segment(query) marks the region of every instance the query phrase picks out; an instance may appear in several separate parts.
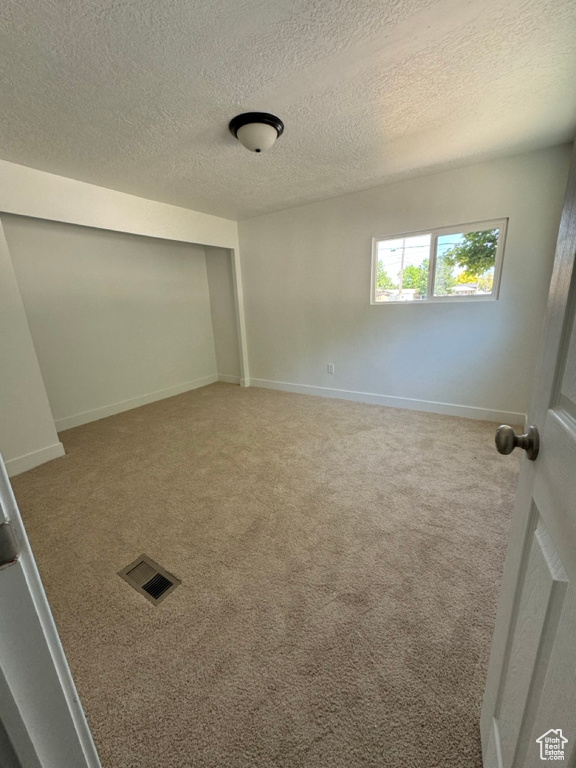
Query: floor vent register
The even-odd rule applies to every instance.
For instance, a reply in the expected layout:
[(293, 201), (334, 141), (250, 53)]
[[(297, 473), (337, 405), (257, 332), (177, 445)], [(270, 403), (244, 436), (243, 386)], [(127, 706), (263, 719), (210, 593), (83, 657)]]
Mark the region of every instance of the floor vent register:
[(117, 574), (151, 602), (156, 605), (166, 598), (182, 582), (171, 574), (143, 553)]

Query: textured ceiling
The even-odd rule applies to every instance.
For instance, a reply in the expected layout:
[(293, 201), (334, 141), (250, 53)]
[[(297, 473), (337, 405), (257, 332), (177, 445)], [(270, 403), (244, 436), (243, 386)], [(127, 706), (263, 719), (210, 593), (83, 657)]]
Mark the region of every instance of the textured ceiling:
[[(231, 218), (241, 218), (440, 169), (563, 142), (576, 133), (576, 1), (567, 0), (202, 0), (3, 0), (0, 11), (0, 158), (141, 196)], [(226, 131), (230, 117), (247, 110), (273, 111), (285, 121), (286, 131), (271, 150), (258, 156), (248, 152)]]

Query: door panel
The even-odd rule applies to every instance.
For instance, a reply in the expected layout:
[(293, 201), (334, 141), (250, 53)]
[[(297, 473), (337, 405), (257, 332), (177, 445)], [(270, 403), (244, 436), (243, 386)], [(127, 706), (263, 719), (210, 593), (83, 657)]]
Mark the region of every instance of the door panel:
[(576, 768), (576, 314), (576, 288), (575, 267), (576, 245), (576, 156), (574, 152), (558, 241), (542, 347), (529, 420), (540, 431), (540, 453), (534, 462), (523, 459), (484, 698), (481, 727), (485, 768), (530, 768), (543, 765), (538, 740), (552, 729), (565, 740), (563, 759), (553, 761)]
[[(537, 750), (531, 750), (537, 739), (553, 725), (562, 728), (564, 734), (569, 740), (567, 754), (563, 764), (572, 768), (576, 763), (576, 744), (574, 738), (576, 731), (576, 687), (574, 683), (574, 647), (576, 635), (576, 591), (573, 584), (567, 592), (553, 646), (550, 652), (546, 675), (541, 692), (538, 698), (537, 709), (533, 719), (532, 730), (526, 742), (530, 745), (529, 756), (526, 765), (531, 768), (543, 765)], [(567, 668), (567, 659), (572, 659), (572, 668)]]
[(534, 511), (536, 522), (534, 533), (527, 541), (517, 612), (511, 633), (510, 646), (502, 676), (501, 690), (495, 716), (500, 736), (500, 750), (504, 766), (514, 766), (516, 753), (522, 751), (526, 741), (526, 732), (529, 728), (529, 716), (538, 690), (545, 675), (549, 648), (553, 644), (568, 583), (567, 577), (556, 550), (538, 514)]
[(539, 465), (534, 481), (533, 497), (545, 520), (550, 534), (555, 541), (566, 568), (574, 580), (576, 568), (573, 555), (576, 545), (576, 517), (574, 513), (576, 496), (576, 426), (564, 411), (550, 410), (547, 416), (542, 436), (542, 451), (537, 461)]

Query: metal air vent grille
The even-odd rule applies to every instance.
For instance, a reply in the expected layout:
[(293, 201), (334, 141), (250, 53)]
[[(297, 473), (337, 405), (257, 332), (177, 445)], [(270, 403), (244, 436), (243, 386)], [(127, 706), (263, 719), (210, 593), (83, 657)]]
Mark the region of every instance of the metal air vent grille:
[(142, 554), (117, 574), (151, 602), (156, 605), (171, 593), (181, 582), (147, 556)]

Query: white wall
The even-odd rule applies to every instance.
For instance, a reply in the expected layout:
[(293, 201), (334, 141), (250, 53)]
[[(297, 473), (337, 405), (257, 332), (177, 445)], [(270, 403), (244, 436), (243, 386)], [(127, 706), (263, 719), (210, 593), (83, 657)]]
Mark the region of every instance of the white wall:
[(241, 376), (235, 293), (234, 288), (231, 252), (225, 249), (213, 248), (205, 247), (211, 313), (218, 373), (220, 380), (239, 384)]
[[(563, 146), (431, 175), (246, 220), (239, 223), (251, 382), (256, 385), (344, 397), (497, 420), (519, 419), (527, 410), (570, 158), (570, 147)], [(371, 237), (509, 216), (500, 298), (494, 302), (370, 306)], [(335, 363), (335, 375), (327, 374), (326, 363)]]
[(204, 250), (198, 246), (7, 215), (2, 215), (3, 225), (52, 411), (58, 431), (218, 380)]
[(0, 451), (10, 474), (16, 474), (53, 458), (63, 455), (64, 451), (56, 433), (43, 381), (4, 234), (0, 222)]

